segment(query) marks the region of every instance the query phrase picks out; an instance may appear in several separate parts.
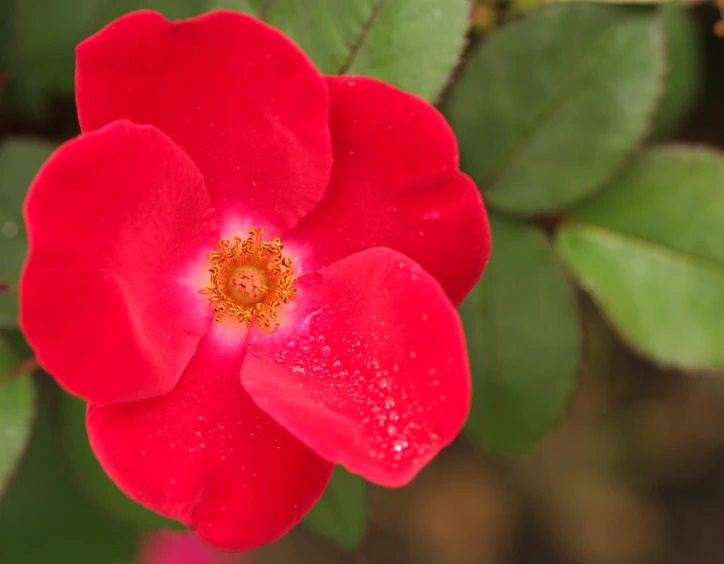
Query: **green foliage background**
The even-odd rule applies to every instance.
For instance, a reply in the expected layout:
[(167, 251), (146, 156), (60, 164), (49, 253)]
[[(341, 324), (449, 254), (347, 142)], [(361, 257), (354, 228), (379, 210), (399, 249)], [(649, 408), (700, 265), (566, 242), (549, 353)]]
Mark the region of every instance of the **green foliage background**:
[[(711, 378), (724, 370), (724, 159), (718, 148), (672, 143), (696, 105), (702, 82), (702, 36), (689, 9), (677, 3), (643, 5), (561, 2), (539, 6), (535, 1), (473, 5), (463, 0), (39, 0), (9, 0), (0, 4), (0, 253), (0, 281), (8, 286), (0, 295), (0, 560), (4, 564), (64, 562), (95, 564), (133, 562), (145, 532), (178, 527), (129, 501), (102, 472), (86, 443), (82, 403), (63, 394), (36, 368), (17, 328), (17, 282), (26, 247), (21, 207), (25, 193), (40, 165), (58, 144), (77, 133), (72, 101), (75, 44), (120, 15), (141, 8), (158, 10), (171, 18), (185, 18), (220, 7), (247, 12), (283, 30), (303, 48), (323, 72), (359, 74), (380, 78), (438, 104), (458, 135), (462, 168), (477, 181), (490, 211), (495, 247), (487, 272), (460, 309), (468, 340), (475, 396), (463, 443), (470, 451), (491, 453), (508, 462), (532, 452), (564, 418), (581, 373), (602, 362), (596, 339), (614, 335), (646, 363)], [(367, 483), (339, 468), (322, 499), (294, 534), (317, 535), (340, 548), (337, 557), (365, 550), (374, 513), (369, 510)]]

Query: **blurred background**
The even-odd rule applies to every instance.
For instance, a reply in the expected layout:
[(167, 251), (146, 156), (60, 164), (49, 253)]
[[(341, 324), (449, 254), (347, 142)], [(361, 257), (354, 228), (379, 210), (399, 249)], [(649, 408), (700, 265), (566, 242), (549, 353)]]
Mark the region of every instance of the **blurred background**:
[[(93, 458), (83, 428), (83, 404), (61, 392), (37, 366), (18, 329), (15, 285), (25, 250), (21, 205), (26, 190), (41, 163), (57, 145), (78, 133), (73, 96), (73, 45), (115, 17), (138, 7), (153, 7), (172, 17), (186, 17), (219, 6), (251, 12), (284, 29), (327, 72), (338, 71), (314, 25), (347, 17), (344, 6), (331, 0), (289, 1), (0, 0), (0, 476), (0, 564), (262, 563), (581, 564), (724, 564), (724, 299), (698, 306), (689, 295), (724, 296), (724, 274), (706, 286), (692, 273), (657, 271), (646, 287), (630, 263), (650, 272), (648, 259), (622, 251), (596, 259), (595, 249), (571, 244), (578, 222), (624, 225), (620, 210), (629, 210), (633, 224), (665, 225), (659, 244), (696, 256), (724, 257), (724, 170), (724, 52), (719, 7), (709, 2), (639, 6), (572, 3), (541, 6), (538, 1), (393, 0), (356, 3), (359, 12), (376, 11), (359, 22), (359, 56), (345, 69), (382, 78), (438, 103), (458, 134), (463, 169), (477, 180), (490, 207), (494, 234), (493, 258), (481, 284), (461, 308), (474, 372), (476, 398), (467, 430), (407, 487), (393, 490), (369, 485), (339, 469), (326, 495), (305, 521), (280, 541), (244, 556), (219, 553), (127, 500), (104, 475)], [(658, 209), (644, 185), (681, 195), (677, 208)], [(685, 248), (688, 234), (697, 229), (707, 211), (712, 222), (702, 236), (711, 249)], [(646, 168), (646, 159), (659, 155), (665, 162)], [(618, 261), (631, 261), (613, 282)], [(703, 165), (687, 161), (701, 152)]]

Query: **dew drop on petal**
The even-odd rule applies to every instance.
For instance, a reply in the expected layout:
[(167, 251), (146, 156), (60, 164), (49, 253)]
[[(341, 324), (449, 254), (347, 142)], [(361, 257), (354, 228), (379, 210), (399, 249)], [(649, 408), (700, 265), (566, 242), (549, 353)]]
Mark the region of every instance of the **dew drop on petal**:
[(402, 438), (398, 438), (393, 441), (393, 450), (398, 453), (408, 446), (409, 443), (408, 443), (406, 439)]

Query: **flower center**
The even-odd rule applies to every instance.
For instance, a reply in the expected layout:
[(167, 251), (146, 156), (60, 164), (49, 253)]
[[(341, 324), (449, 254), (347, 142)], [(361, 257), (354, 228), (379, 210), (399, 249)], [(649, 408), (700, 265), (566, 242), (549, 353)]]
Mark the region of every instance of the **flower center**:
[(278, 310), (281, 304), (288, 304), (293, 298), (297, 291), (293, 286), (296, 281), (292, 268), (293, 259), (282, 255), (283, 243), (277, 238), (271, 241), (263, 241), (264, 228), (250, 228), (246, 240), (236, 236), (233, 241), (221, 240), (218, 244), (218, 250), (209, 253), (208, 258), (210, 265), (210, 284), (199, 292), (208, 295), (215, 313), (214, 319), (219, 323), (227, 316), (235, 318), (249, 327), (256, 322), (262, 330), (275, 331), (281, 322), (278, 318)]

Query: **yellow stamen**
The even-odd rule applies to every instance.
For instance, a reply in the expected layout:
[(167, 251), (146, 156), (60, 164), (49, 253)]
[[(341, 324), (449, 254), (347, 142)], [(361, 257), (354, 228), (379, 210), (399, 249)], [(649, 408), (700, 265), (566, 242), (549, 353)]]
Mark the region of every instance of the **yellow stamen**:
[(219, 323), (227, 316), (235, 318), (249, 327), (256, 322), (261, 329), (272, 332), (280, 325), (278, 310), (281, 305), (290, 303), (297, 291), (293, 286), (296, 281), (292, 268), (293, 258), (282, 256), (283, 244), (277, 237), (272, 241), (263, 241), (264, 228), (250, 228), (246, 240), (236, 236), (233, 241), (221, 240), (218, 244), (218, 250), (209, 253), (208, 258), (210, 265), (210, 284), (199, 292), (208, 295), (215, 314), (214, 319)]

